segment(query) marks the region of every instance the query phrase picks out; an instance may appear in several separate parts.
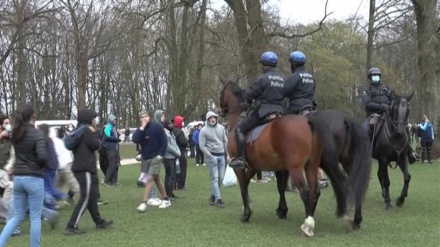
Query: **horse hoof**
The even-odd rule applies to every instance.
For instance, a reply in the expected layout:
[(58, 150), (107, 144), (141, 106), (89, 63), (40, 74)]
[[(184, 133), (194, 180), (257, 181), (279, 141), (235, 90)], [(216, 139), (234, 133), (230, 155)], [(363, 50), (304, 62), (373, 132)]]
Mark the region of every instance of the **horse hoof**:
[(353, 219), (352, 219), (348, 216), (344, 215), (342, 219), (344, 224), (349, 230), (353, 230), (353, 226), (354, 222)]
[(306, 237), (312, 237), (314, 234), (313, 230), (310, 229), (304, 226), (304, 223), (301, 227), (301, 236)]
[(287, 217), (287, 213), (285, 212), (281, 212), (283, 211), (276, 210), (277, 218), (280, 219), (286, 219)]
[(242, 217), (240, 221), (242, 221), (240, 222), (247, 224), (245, 223), (249, 223), (249, 218)]
[(285, 215), (277, 215), (277, 218), (281, 220), (287, 219), (287, 216)]
[(392, 212), (393, 211), (393, 207), (390, 203), (389, 205), (386, 205), (385, 210), (388, 212)]
[(396, 200), (396, 206), (400, 207), (403, 206), (405, 199), (400, 197)]
[(356, 224), (353, 220), (352, 225), (352, 229), (355, 231), (357, 231), (361, 229), (361, 225), (357, 223)]

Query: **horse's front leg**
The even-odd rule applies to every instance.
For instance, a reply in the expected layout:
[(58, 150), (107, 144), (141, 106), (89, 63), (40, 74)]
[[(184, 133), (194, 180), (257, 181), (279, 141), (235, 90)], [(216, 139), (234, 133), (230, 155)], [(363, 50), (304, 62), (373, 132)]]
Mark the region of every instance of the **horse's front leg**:
[(389, 190), (390, 182), (388, 172), (388, 161), (384, 159), (379, 159), (381, 160), (378, 160), (379, 165), (377, 176), (378, 174), (378, 179), (380, 183), (382, 191), (382, 197), (383, 197), (386, 204), (386, 210), (389, 211), (393, 209), (390, 196), (389, 194)]
[(397, 199), (396, 201), (396, 205), (399, 207), (403, 205), (408, 194), (409, 184), (411, 179), (411, 175), (409, 173), (408, 164), (409, 164), (408, 160), (407, 155), (402, 155), (405, 157), (401, 157), (399, 164), (398, 164), (403, 174), (404, 182), (404, 184), (400, 195)]
[(286, 186), (286, 184), (288, 180), (288, 172), (289, 171), (285, 170), (283, 171), (279, 171), (275, 172), (277, 183), (277, 188), (280, 196), (278, 208), (277, 207), (276, 212), (278, 219), (286, 219), (287, 215), (288, 209), (285, 196)]
[(239, 182), (241, 194), (242, 195), (243, 207), (244, 209), (243, 214), (241, 218), (241, 222), (244, 223), (248, 223), (251, 215), (251, 211), (250, 207), (249, 202), (248, 188), (250, 179), (256, 174), (255, 170), (251, 169), (243, 170), (245, 169), (234, 168), (234, 171), (236, 175)]

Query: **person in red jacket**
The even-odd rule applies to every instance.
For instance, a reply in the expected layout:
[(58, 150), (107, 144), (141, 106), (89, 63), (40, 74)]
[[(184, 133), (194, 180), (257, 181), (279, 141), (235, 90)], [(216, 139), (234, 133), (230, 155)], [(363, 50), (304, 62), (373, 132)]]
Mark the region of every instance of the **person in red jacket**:
[(179, 116), (175, 116), (174, 121), (174, 126), (173, 133), (176, 138), (177, 145), (179, 146), (181, 153), (181, 155), (179, 159), (180, 168), (180, 172), (179, 176), (176, 176), (177, 188), (179, 190), (186, 190), (185, 183), (186, 183), (187, 167), (187, 160), (186, 156), (188, 145), (188, 140), (183, 130), (182, 131), (184, 121), (184, 117), (177, 115)]

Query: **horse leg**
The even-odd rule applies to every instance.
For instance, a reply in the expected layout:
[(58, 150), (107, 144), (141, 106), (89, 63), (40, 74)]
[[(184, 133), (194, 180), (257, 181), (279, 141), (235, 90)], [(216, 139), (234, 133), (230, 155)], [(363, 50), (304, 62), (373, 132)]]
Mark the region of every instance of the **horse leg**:
[(280, 196), (278, 208), (277, 207), (276, 212), (278, 219), (286, 219), (287, 215), (288, 209), (285, 196), (286, 186), (286, 184), (288, 180), (288, 172), (289, 171), (286, 170), (282, 171), (277, 171), (275, 172), (277, 183), (277, 188)]
[(391, 199), (389, 194), (389, 190), (390, 182), (388, 172), (388, 163), (385, 159), (380, 159), (378, 163), (379, 163), (378, 173), (377, 173), (379, 181), (381, 186), (382, 192), (382, 197), (383, 197), (386, 204), (386, 210), (389, 211), (393, 209), (393, 207), (391, 203)]
[[(304, 205), (306, 217), (305, 222), (301, 226), (301, 230), (304, 235), (310, 237), (314, 235), (313, 231), (315, 226), (315, 222), (312, 213), (312, 200), (310, 194), (310, 189), (308, 185), (307, 177), (305, 171), (302, 167), (296, 167), (288, 171), (295, 187), (299, 189), (300, 195)], [(310, 164), (306, 164), (307, 167)]]
[(404, 183), (400, 196), (397, 198), (396, 203), (397, 206), (400, 207), (404, 204), (405, 198), (406, 198), (408, 193), (409, 183), (411, 179), (411, 175), (409, 173), (407, 156), (405, 155), (403, 156), (406, 156), (400, 159), (399, 166), (400, 168), (403, 173), (404, 181)]
[(242, 197), (244, 211), (240, 221), (243, 223), (248, 223), (251, 215), (251, 211), (249, 203), (248, 187), (250, 179), (254, 174), (255, 176), (255, 171), (252, 169), (248, 169), (246, 170), (242, 169), (234, 168), (234, 171), (237, 176), (238, 182), (239, 180), (240, 189)]

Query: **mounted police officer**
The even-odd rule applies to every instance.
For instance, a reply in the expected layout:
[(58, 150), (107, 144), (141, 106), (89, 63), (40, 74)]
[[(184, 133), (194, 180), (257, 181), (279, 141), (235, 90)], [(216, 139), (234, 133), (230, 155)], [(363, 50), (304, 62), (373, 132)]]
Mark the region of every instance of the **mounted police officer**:
[(381, 83), (381, 70), (373, 66), (368, 72), (369, 86), (363, 91), (362, 101), (365, 107), (366, 113), (370, 120), (370, 127), (374, 127), (377, 122), (379, 117), (387, 112), (390, 106), (392, 93), (390, 88)]
[[(369, 85), (364, 91), (362, 97), (362, 102), (365, 108), (368, 120), (364, 124), (365, 129), (369, 130), (371, 139), (376, 133), (374, 133), (376, 125), (379, 121), (383, 121), (383, 117), (388, 111), (390, 107), (391, 102), (392, 90), (381, 82), (381, 72), (379, 68), (373, 67), (369, 69), (367, 76), (369, 80)], [(410, 145), (410, 151), (408, 156), (410, 163), (414, 163), (416, 159), (413, 151)], [(409, 133), (407, 133), (409, 138)]]
[(304, 66), (306, 62), (306, 58), (304, 53), (300, 51), (293, 51), (289, 56), (289, 60), (292, 74), (286, 79), (285, 84), (285, 96), (289, 99), (289, 103), (285, 112), (285, 113), (296, 114), (303, 114), (313, 110), (315, 106), (314, 98), (315, 86), (315, 81), (313, 77)]
[(242, 118), (236, 126), (235, 131), (238, 156), (229, 163), (230, 167), (242, 168), (246, 168), (245, 150), (246, 144), (245, 134), (253, 128), (258, 126), (267, 122), (268, 117), (274, 114), (281, 114), (283, 110), (282, 107), (282, 103), (284, 96), (284, 79), (279, 74), (276, 69), (278, 58), (274, 52), (269, 51), (262, 54), (260, 61), (263, 74), (257, 78), (255, 82), (247, 89), (245, 91), (245, 98), (247, 102), (252, 103), (246, 117)]

